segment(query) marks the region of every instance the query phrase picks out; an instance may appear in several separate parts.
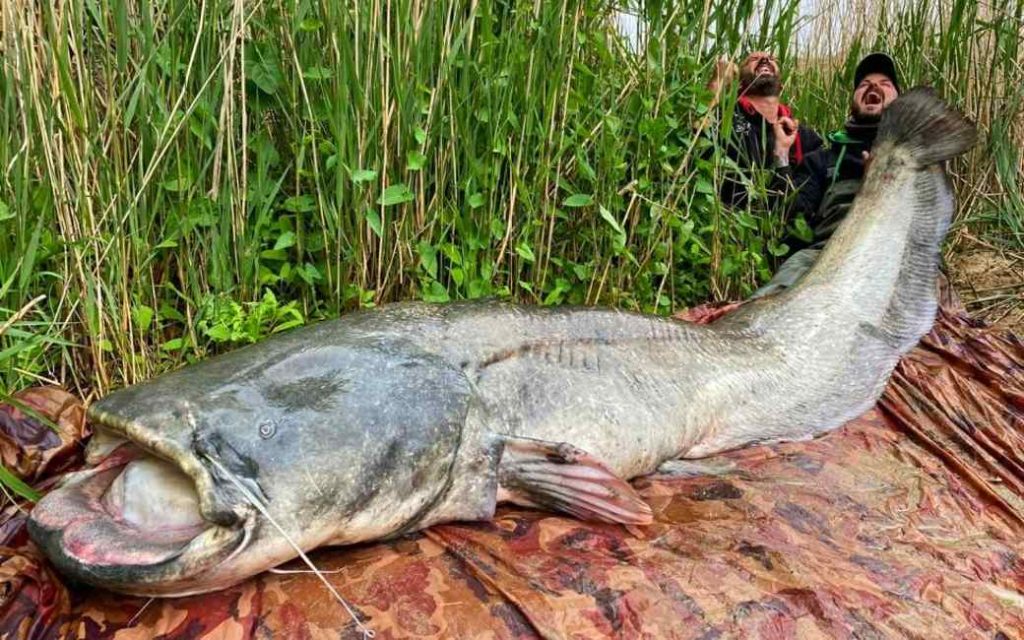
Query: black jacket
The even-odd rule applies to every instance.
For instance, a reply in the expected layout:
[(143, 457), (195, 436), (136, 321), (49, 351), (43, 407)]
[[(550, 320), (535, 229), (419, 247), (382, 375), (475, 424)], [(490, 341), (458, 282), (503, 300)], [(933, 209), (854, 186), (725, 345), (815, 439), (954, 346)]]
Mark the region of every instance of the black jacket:
[(787, 208), (787, 221), (792, 221), (798, 216), (802, 216), (813, 232), (813, 239), (805, 240), (792, 236), (786, 239), (791, 252), (810, 246), (818, 248), (825, 243), (848, 212), (864, 176), (864, 164), (863, 153), (871, 150), (877, 128), (873, 126), (865, 126), (848, 123), (844, 129), (828, 135), (830, 146), (821, 148), (806, 156), (803, 163), (787, 170), (782, 170), (782, 174), (791, 181), (794, 192)]
[[(769, 169), (774, 168), (774, 135), (772, 126), (756, 111), (739, 103), (735, 109), (731, 136), (726, 146), (726, 154), (742, 172), (752, 168)], [(790, 167), (779, 169), (779, 173), (773, 179), (770, 188), (773, 192), (783, 190), (792, 174), (793, 168), (802, 164), (806, 157), (822, 147), (824, 141), (815, 131), (801, 124), (798, 128), (798, 143), (794, 144), (790, 151)], [(747, 190), (739, 176), (727, 176), (722, 186), (722, 199), (725, 204), (732, 206), (743, 206), (747, 200)], [(784, 107), (783, 115), (788, 115), (789, 109)]]

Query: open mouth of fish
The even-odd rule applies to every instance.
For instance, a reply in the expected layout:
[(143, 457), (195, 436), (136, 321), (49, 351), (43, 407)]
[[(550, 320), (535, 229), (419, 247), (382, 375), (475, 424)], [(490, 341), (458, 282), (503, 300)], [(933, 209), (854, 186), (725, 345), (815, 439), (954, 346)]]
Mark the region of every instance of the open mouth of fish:
[(171, 580), (180, 584), (202, 574), (244, 547), (250, 523), (243, 519), (232, 525), (216, 524), (203, 516), (200, 497), (194, 479), (173, 463), (149, 453), (134, 443), (118, 440), (111, 451), (92, 467), (69, 477), (60, 491), (53, 492), (37, 505), (30, 521), (34, 536), (60, 569), (85, 581), (141, 587), (147, 582)]

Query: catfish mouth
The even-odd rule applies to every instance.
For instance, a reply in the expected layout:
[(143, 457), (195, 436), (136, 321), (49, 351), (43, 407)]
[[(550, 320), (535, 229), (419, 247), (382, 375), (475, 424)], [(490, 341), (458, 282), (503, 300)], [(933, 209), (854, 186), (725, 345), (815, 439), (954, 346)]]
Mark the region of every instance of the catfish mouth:
[(245, 546), (250, 528), (245, 520), (228, 527), (203, 518), (195, 482), (173, 463), (147, 453), (135, 444), (125, 443), (116, 448), (93, 468), (69, 478), (69, 482), (48, 494), (33, 509), (29, 522), (30, 534), (62, 572), (85, 582), (119, 591), (144, 595), (169, 595), (206, 590), (200, 586), (198, 578)]

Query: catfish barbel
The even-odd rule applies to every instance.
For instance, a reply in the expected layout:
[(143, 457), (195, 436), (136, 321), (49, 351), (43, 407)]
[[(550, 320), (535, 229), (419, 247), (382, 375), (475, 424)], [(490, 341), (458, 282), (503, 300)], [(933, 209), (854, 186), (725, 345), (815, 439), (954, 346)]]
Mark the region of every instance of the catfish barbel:
[(303, 550), (392, 537), (442, 522), (490, 519), (502, 501), (608, 522), (642, 524), (652, 522), (652, 512), (626, 480), (653, 472), (667, 459), (702, 457), (752, 443), (804, 439), (837, 427), (873, 406), (897, 362), (931, 327), (937, 310), (935, 287), (942, 242), (955, 206), (941, 163), (971, 147), (975, 128), (926, 90), (914, 90), (893, 103), (883, 117), (869, 170), (856, 201), (811, 271), (793, 289), (752, 302), (708, 327), (615, 310), (529, 307), (495, 303), (403, 304), (363, 311), (277, 336), (111, 394), (88, 409), (97, 432), (87, 451), (89, 466), (38, 502), (29, 521), (31, 535), (62, 573), (85, 582), (132, 594), (159, 596), (192, 594), (223, 588), (297, 556), (285, 533)]

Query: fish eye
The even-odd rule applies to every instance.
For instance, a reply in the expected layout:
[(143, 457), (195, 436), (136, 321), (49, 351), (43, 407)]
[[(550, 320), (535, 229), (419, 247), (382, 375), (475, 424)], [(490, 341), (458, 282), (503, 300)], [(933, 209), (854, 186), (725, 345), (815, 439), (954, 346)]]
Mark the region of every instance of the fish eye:
[(258, 428), (259, 436), (265, 440), (272, 438), (276, 433), (277, 428), (274, 422), (269, 420), (266, 420), (259, 423)]

